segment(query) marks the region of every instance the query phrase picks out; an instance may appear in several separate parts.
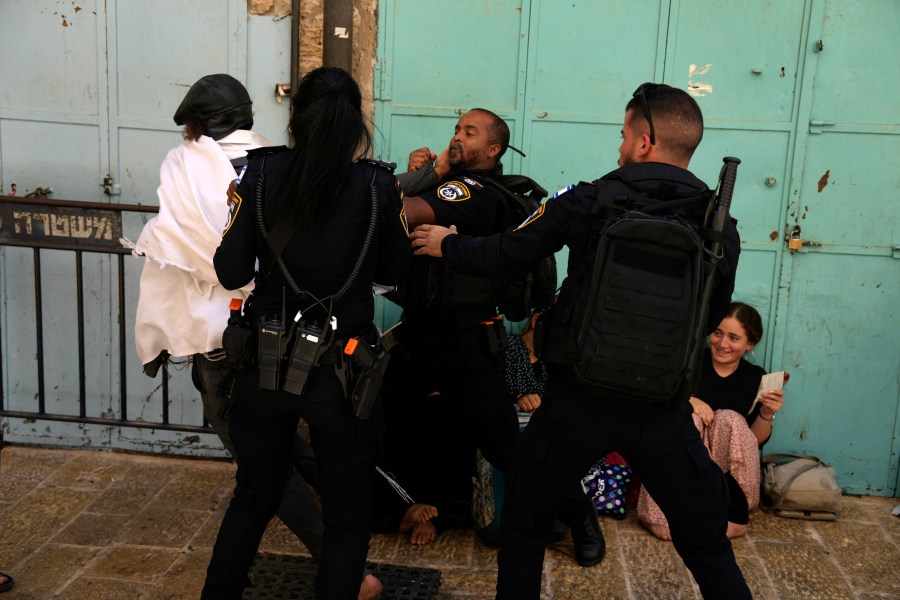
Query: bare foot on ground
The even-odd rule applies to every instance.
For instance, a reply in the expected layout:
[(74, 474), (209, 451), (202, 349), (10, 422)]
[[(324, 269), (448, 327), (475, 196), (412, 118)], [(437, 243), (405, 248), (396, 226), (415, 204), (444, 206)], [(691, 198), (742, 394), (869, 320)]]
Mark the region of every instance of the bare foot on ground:
[(748, 531), (748, 524), (737, 524), (729, 521), (726, 534), (729, 539), (733, 539), (735, 538), (744, 536)]
[(417, 523), (412, 527), (412, 531), (410, 535), (410, 543), (416, 545), (423, 545), (432, 542), (437, 536), (437, 531), (435, 526), (429, 521)]
[(669, 528), (666, 526), (661, 525), (657, 525), (643, 524), (653, 535), (659, 539), (666, 541), (671, 541), (671, 534)]
[(372, 574), (366, 574), (360, 586), (358, 597), (358, 600), (374, 600), (379, 597), (383, 589), (383, 586), (379, 580)]
[[(729, 521), (726, 534), (729, 539), (732, 539), (746, 535), (748, 531), (748, 525), (744, 524), (737, 524)], [(669, 528), (665, 526), (644, 524), (644, 526), (656, 537), (665, 541), (671, 541), (671, 534)]]
[(437, 516), (438, 512), (437, 508), (431, 505), (417, 503), (412, 505), (407, 509), (399, 526), (399, 532), (404, 533), (411, 530), (416, 523), (424, 523)]
[(429, 543), (437, 537), (437, 532), (436, 528), (429, 520), (439, 515), (436, 507), (431, 505), (417, 503), (410, 506), (407, 510), (399, 526), (399, 531), (402, 533), (410, 532), (410, 538), (409, 540), (411, 544), (420, 545)]

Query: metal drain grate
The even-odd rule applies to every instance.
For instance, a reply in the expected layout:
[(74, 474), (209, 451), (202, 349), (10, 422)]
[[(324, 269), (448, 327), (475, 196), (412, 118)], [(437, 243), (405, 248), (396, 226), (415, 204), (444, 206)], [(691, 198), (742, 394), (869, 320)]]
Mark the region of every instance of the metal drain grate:
[[(309, 557), (260, 553), (249, 574), (255, 586), (244, 591), (244, 600), (309, 600), (315, 598), (314, 583), (318, 565)], [(441, 583), (441, 572), (434, 569), (412, 567), (378, 563), (368, 563), (367, 567), (382, 583), (384, 587), (380, 600), (431, 600), (436, 597)]]

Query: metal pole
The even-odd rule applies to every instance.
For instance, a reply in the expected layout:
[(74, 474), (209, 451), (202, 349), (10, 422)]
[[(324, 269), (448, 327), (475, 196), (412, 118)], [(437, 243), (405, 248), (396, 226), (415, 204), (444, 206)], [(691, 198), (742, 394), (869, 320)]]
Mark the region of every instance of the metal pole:
[(296, 91), (300, 78), (300, 27), (301, 23), (300, 8), (300, 0), (292, 0), (291, 13), (291, 50), (290, 73), (291, 95)]
[(323, 66), (340, 67), (352, 75), (352, 55), (353, 0), (325, 0), (324, 9), (323, 50)]

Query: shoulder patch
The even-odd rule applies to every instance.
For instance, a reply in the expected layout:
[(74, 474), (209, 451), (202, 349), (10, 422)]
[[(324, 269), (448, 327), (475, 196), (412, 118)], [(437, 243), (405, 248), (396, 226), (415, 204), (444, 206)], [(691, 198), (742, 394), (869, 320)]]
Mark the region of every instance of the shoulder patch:
[(227, 234), (233, 224), (242, 204), (242, 198), (236, 191), (229, 194), (229, 211), (227, 223), (223, 232), (223, 237)]
[(464, 182), (474, 187), (481, 188), (485, 187), (480, 183), (468, 177), (463, 176), (462, 178)]
[(468, 200), (471, 196), (469, 188), (462, 181), (450, 181), (443, 184), (437, 188), (437, 194), (439, 198), (445, 201), (458, 202)]
[(404, 207), (403, 209), (402, 207), (399, 216), (400, 216), (401, 224), (408, 238), (410, 234), (409, 227), (409, 223), (406, 212)]
[(397, 164), (393, 162), (384, 161), (376, 159), (370, 158), (361, 159), (361, 162), (365, 162), (376, 166), (386, 170), (391, 173), (395, 171)]
[(268, 146), (255, 148), (247, 151), (247, 158), (248, 160), (256, 157), (288, 151), (287, 146), (282, 145), (280, 146)]
[(546, 203), (539, 205), (537, 210), (529, 216), (526, 220), (516, 227), (513, 231), (517, 231), (527, 226), (535, 221), (543, 215), (546, 205)]
[(551, 199), (555, 199), (569, 191), (573, 189), (576, 186), (572, 184), (554, 193), (551, 197)]

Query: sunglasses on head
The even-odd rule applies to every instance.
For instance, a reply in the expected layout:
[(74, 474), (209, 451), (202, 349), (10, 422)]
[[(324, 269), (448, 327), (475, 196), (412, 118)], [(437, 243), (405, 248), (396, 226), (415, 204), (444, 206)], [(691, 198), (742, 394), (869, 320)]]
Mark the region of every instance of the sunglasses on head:
[(642, 111), (645, 118), (649, 125), (650, 131), (650, 141), (651, 145), (655, 145), (655, 131), (649, 105), (646, 97), (646, 93), (658, 87), (658, 84), (647, 82), (638, 87), (633, 94), (633, 98), (638, 98), (640, 101)]

